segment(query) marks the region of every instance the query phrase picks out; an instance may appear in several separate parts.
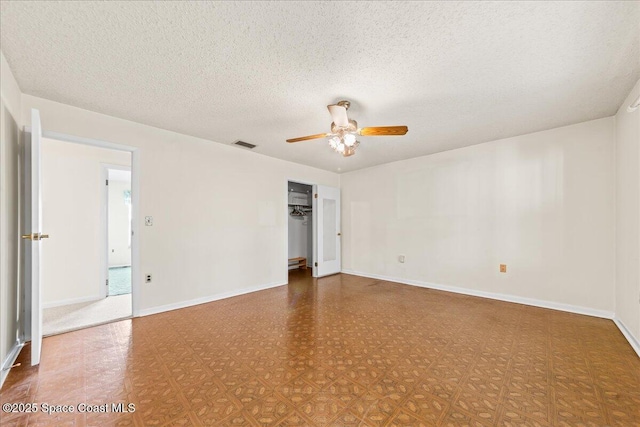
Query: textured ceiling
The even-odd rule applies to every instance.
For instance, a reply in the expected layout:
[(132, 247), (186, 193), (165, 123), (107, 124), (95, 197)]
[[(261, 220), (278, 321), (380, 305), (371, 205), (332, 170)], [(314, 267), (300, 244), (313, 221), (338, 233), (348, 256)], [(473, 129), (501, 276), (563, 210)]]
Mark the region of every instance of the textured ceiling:
[[(640, 76), (640, 2), (408, 2), (88, 2), (1, 2), (0, 45), (24, 93), (226, 144), (239, 139), (259, 145), (256, 152), (333, 171), (346, 171), (612, 115)], [(353, 102), (349, 114), (362, 126), (408, 125), (409, 133), (403, 137), (364, 137), (356, 155), (345, 159), (333, 152), (323, 139), (294, 144), (284, 143), (289, 138), (328, 131), (331, 120), (325, 105), (345, 98)]]

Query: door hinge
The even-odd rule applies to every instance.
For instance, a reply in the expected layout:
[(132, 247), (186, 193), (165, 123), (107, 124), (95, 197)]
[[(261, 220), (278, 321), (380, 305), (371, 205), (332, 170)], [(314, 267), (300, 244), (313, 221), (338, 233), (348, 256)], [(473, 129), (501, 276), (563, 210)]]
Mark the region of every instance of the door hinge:
[(316, 193), (314, 194), (314, 198), (318, 199), (316, 198), (318, 198), (318, 194)]
[(107, 288), (109, 284), (109, 280), (107, 279), (106, 279), (106, 284)]
[(109, 181), (107, 178), (106, 183), (107, 187), (109, 185)]
[(316, 261), (314, 264), (315, 267), (318, 267), (318, 263)]

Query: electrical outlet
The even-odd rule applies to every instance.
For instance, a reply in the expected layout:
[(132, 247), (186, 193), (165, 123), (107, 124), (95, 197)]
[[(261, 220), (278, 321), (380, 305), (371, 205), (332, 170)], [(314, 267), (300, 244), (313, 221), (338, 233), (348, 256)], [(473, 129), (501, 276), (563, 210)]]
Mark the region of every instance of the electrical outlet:
[(405, 255), (399, 255), (398, 260), (400, 263), (404, 263), (405, 261)]
[(152, 275), (151, 274), (147, 274), (146, 277), (146, 283), (151, 283), (152, 279)]
[(501, 273), (506, 273), (507, 271), (507, 265), (505, 264), (500, 264), (500, 267), (499, 268)]
[(152, 226), (153, 224), (153, 217), (151, 216), (145, 216), (145, 226)]

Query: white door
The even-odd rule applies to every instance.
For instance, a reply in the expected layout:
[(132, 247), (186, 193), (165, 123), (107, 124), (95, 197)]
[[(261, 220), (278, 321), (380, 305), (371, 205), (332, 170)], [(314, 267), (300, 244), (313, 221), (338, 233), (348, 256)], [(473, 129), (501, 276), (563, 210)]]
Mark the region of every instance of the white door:
[(25, 241), (25, 284), (30, 295), (30, 303), (26, 310), (30, 310), (29, 324), (26, 331), (31, 339), (31, 366), (39, 365), (42, 343), (42, 309), (41, 278), (41, 247), (43, 238), (48, 238), (48, 235), (42, 234), (41, 195), (41, 143), (42, 133), (39, 110), (31, 109), (31, 136), (25, 143), (25, 228), (26, 234), (21, 236)]
[(318, 185), (314, 185), (313, 211), (315, 248), (315, 266), (313, 270), (314, 277), (320, 277), (338, 273), (341, 271), (341, 243), (340, 220), (340, 189)]

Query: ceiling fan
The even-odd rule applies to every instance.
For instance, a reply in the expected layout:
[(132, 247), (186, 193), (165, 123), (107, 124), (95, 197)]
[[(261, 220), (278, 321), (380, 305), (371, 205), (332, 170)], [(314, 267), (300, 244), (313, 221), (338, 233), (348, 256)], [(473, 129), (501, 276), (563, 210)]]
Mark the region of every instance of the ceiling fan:
[(408, 126), (367, 127), (359, 129), (356, 121), (348, 118), (347, 111), (350, 106), (350, 102), (342, 100), (336, 104), (327, 106), (333, 120), (330, 133), (324, 133), (295, 138), (285, 140), (290, 143), (322, 138), (329, 138), (329, 144), (332, 149), (346, 157), (353, 155), (360, 142), (357, 140), (357, 136), (392, 136), (405, 135), (408, 131)]

